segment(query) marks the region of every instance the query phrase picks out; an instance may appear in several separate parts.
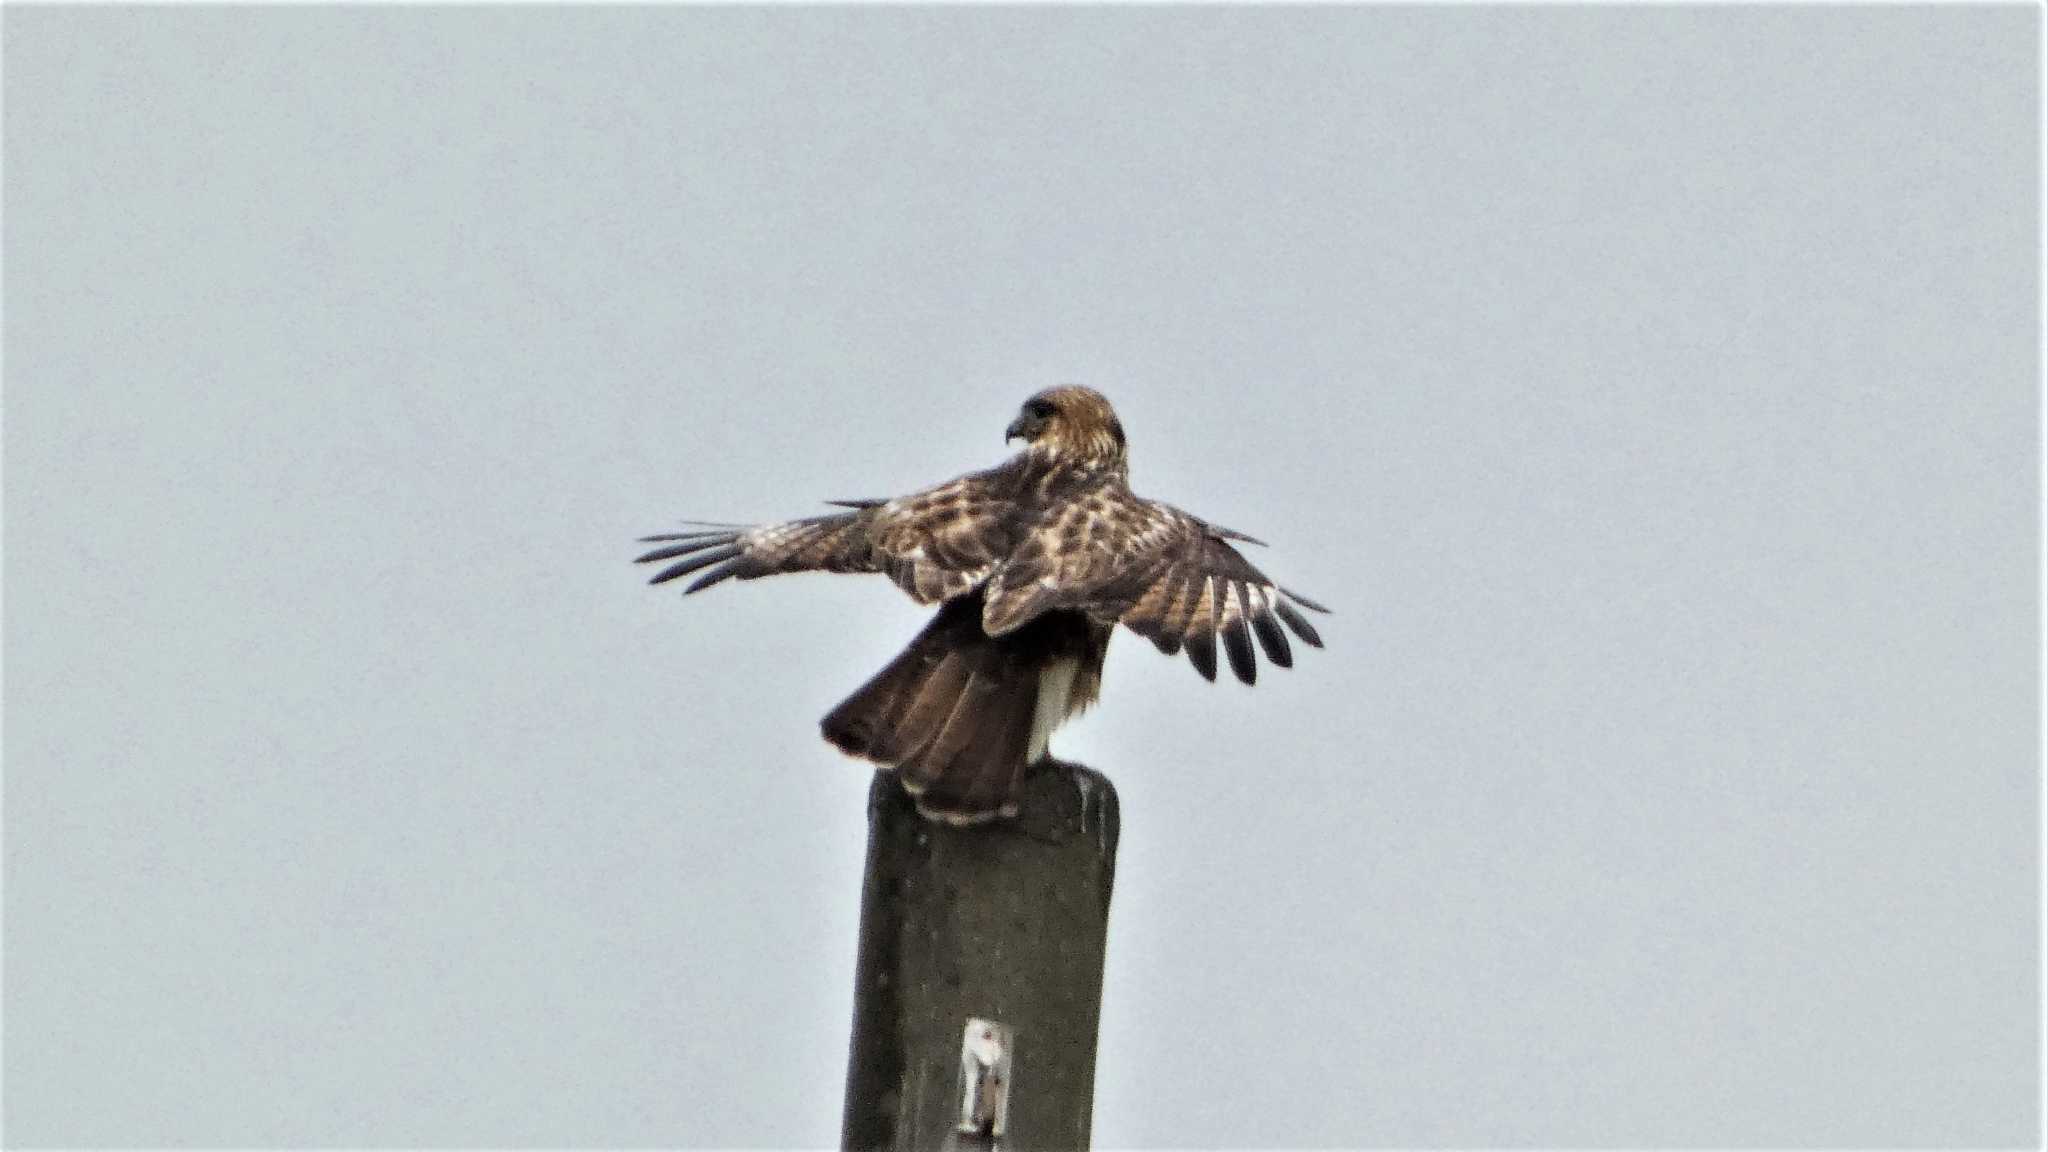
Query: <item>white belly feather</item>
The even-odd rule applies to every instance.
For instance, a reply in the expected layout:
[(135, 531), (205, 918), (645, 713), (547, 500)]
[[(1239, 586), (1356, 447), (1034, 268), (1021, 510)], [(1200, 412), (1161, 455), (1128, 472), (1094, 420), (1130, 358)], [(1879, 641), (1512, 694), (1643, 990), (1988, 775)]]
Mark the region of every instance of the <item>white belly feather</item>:
[(1051, 733), (1069, 716), (1072, 689), (1079, 667), (1079, 659), (1065, 658), (1056, 661), (1042, 671), (1027, 757), (1028, 762), (1034, 763), (1044, 756)]

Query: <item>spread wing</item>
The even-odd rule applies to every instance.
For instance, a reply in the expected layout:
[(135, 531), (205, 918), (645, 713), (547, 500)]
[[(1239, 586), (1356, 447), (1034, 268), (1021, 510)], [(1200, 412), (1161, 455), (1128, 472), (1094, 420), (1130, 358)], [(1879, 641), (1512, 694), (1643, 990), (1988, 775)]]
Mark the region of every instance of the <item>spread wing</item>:
[(1183, 649), (1202, 676), (1214, 680), (1219, 637), (1234, 675), (1249, 685), (1256, 677), (1253, 636), (1273, 664), (1291, 667), (1292, 650), (1282, 624), (1310, 646), (1321, 647), (1321, 638), (1298, 609), (1327, 612), (1321, 605), (1278, 587), (1229, 543), (1250, 538), (1212, 525), (1170, 506), (1138, 498), (1125, 490), (1105, 488), (1059, 503), (1021, 534), (1016, 554), (989, 579), (983, 629), (999, 636), (1050, 609), (1075, 609), (1125, 624), (1170, 656)]
[(753, 526), (691, 523), (692, 531), (643, 538), (643, 542), (663, 545), (637, 558), (638, 563), (673, 561), (649, 581), (657, 584), (702, 572), (684, 591), (690, 594), (729, 578), (749, 579), (799, 571), (884, 572), (920, 603), (935, 603), (969, 590), (986, 578), (1013, 543), (1017, 521), (1015, 469), (1005, 467), (968, 475), (930, 489), (888, 501), (839, 501), (851, 511), (811, 518)]
[(1252, 684), (1257, 676), (1251, 637), (1275, 666), (1292, 667), (1292, 651), (1282, 624), (1311, 647), (1323, 647), (1320, 635), (1298, 609), (1327, 613), (1329, 609), (1273, 583), (1228, 542), (1243, 537), (1161, 505), (1163, 513), (1177, 523), (1173, 544), (1148, 568), (1146, 585), (1120, 614), (1121, 623), (1148, 639), (1167, 656), (1184, 648), (1192, 665), (1207, 679), (1215, 678), (1217, 641), (1220, 636), (1231, 670), (1243, 683)]

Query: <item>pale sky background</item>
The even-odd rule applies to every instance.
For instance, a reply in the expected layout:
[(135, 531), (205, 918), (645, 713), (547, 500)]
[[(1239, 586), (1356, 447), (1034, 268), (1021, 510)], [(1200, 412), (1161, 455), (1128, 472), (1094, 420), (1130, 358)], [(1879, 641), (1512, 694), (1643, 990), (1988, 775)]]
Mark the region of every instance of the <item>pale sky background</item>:
[(1294, 670), (1213, 687), (1128, 634), (1113, 646), (1102, 707), (1054, 744), (1113, 777), (1124, 800), (1095, 1116), (1099, 1145), (2018, 1145), (2037, 1133), (2037, 12), (2032, 7), (1236, 9), (7, 9), (5, 13), (5, 1135), (10, 1145), (835, 1145), (850, 1011), (867, 774), (817, 739), (815, 721), (913, 634), (923, 614), (879, 578), (790, 577), (690, 598), (644, 587), (632, 539), (680, 519), (806, 516), (828, 498), (888, 495), (994, 462), (1017, 403), (1056, 381), (1102, 387), (1130, 428), (1137, 488), (1273, 542), (1257, 562), (1338, 611)]

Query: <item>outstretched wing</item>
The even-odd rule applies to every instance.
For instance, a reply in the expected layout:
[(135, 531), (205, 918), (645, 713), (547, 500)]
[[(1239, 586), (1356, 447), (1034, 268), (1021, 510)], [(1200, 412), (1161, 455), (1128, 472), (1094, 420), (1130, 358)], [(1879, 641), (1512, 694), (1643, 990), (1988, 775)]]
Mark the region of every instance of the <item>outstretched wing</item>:
[(1232, 672), (1247, 685), (1257, 678), (1252, 636), (1274, 665), (1292, 667), (1291, 647), (1281, 624), (1312, 647), (1322, 647), (1321, 637), (1298, 609), (1327, 613), (1329, 609), (1273, 583), (1227, 541), (1246, 538), (1162, 505), (1153, 505), (1174, 527), (1172, 544), (1148, 567), (1144, 587), (1120, 614), (1120, 621), (1170, 656), (1185, 648), (1191, 664), (1207, 679), (1215, 679), (1217, 641), (1220, 636)]
[(989, 579), (983, 627), (991, 636), (1006, 633), (1050, 609), (1073, 609), (1126, 625), (1169, 655), (1184, 649), (1202, 676), (1214, 680), (1219, 636), (1233, 672), (1248, 685), (1256, 679), (1253, 636), (1275, 665), (1291, 667), (1292, 650), (1281, 622), (1309, 645), (1321, 647), (1320, 637), (1297, 608), (1328, 612), (1318, 604), (1276, 586), (1228, 542), (1251, 539), (1163, 504), (1138, 498), (1120, 487), (1104, 487), (1056, 504), (1023, 532), (1016, 554)]
[(636, 558), (636, 563), (675, 561), (653, 575), (649, 583), (660, 584), (702, 571), (684, 591), (688, 595), (732, 577), (744, 579), (797, 571), (863, 572), (876, 570), (863, 512), (851, 512), (749, 527), (689, 522), (693, 531), (644, 537), (641, 542), (662, 545)]
[(646, 537), (643, 542), (663, 545), (637, 558), (637, 562), (675, 561), (651, 578), (655, 584), (702, 572), (684, 591), (690, 594), (729, 578), (749, 579), (797, 571), (884, 572), (921, 604), (949, 599), (981, 583), (1010, 547), (1017, 518), (1013, 469), (1000, 468), (963, 477), (892, 501), (840, 501), (852, 511), (806, 519), (755, 526), (698, 524), (687, 532)]

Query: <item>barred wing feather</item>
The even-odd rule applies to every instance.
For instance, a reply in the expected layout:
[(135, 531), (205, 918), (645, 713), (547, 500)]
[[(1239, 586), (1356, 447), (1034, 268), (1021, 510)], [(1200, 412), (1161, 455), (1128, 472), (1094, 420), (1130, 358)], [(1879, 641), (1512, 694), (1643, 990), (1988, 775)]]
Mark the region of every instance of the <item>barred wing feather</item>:
[(1143, 586), (1119, 616), (1119, 621), (1169, 655), (1185, 650), (1192, 665), (1207, 679), (1215, 679), (1219, 641), (1233, 673), (1245, 684), (1255, 683), (1257, 665), (1252, 640), (1273, 664), (1284, 668), (1293, 665), (1289, 631), (1312, 647), (1322, 647), (1320, 636), (1299, 609), (1327, 613), (1324, 607), (1271, 581), (1228, 542), (1242, 536), (1212, 526), (1177, 510), (1159, 506), (1161, 514), (1176, 525), (1174, 544), (1146, 567)]

